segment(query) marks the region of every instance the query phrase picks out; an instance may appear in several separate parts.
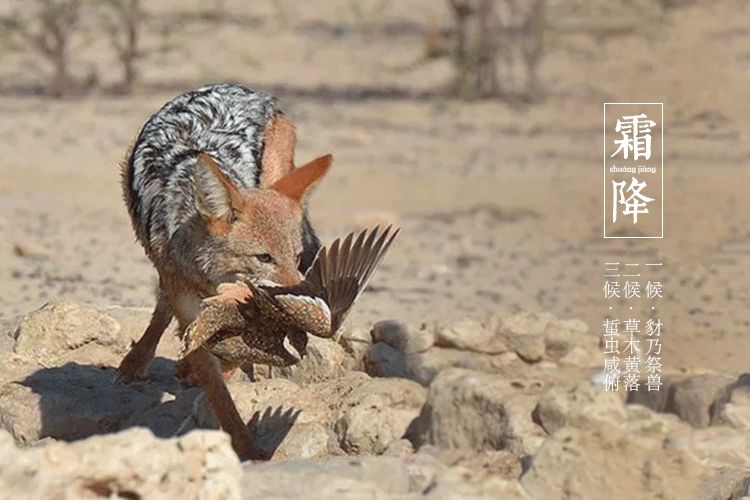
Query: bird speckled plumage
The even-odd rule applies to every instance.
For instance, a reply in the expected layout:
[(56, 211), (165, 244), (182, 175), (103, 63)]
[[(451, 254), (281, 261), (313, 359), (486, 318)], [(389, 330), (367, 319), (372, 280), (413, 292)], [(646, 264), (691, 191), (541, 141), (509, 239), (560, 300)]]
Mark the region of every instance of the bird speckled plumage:
[(297, 285), (285, 287), (260, 285), (244, 282), (248, 290), (248, 301), (222, 300), (221, 295), (205, 300), (200, 315), (188, 328), (184, 337), (183, 358), (204, 344), (228, 369), (249, 362), (274, 366), (290, 366), (301, 360), (306, 351), (308, 333), (321, 337), (330, 337), (335, 334), (356, 300), (362, 292), (399, 231), (389, 226), (383, 231), (379, 227), (347, 235), (343, 240), (337, 239), (327, 248), (322, 248), (302, 281)]

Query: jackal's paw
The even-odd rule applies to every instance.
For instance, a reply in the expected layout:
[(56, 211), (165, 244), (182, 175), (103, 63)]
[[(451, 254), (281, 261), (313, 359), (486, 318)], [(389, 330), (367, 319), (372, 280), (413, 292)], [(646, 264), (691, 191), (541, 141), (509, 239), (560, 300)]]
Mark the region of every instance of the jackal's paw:
[(117, 382), (126, 384), (138, 380), (142, 380), (147, 378), (149, 368), (153, 357), (153, 353), (141, 351), (137, 345), (130, 350), (121, 363), (117, 370), (116, 378)]

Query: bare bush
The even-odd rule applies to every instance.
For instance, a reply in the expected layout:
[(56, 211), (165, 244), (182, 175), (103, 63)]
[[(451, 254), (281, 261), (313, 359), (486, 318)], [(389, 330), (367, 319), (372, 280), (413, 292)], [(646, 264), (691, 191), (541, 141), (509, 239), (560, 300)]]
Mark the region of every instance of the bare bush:
[(425, 60), (436, 59), (449, 55), (450, 51), (450, 44), (448, 38), (441, 27), (437, 16), (434, 15), (430, 17), (430, 22), (425, 31), (423, 41), (423, 55)]
[(71, 72), (71, 50), (72, 40), (81, 28), (81, 20), (82, 0), (29, 0), (24, 3), (24, 7), (1, 19), (2, 26), (8, 31), (10, 41), (19, 39), (15, 47), (30, 49), (44, 59), (51, 68), (47, 78), (46, 88), (50, 94), (58, 98), (74, 93), (79, 87)]
[(546, 0), (449, 0), (455, 23), (455, 38), (453, 54), (453, 61), (456, 72), (454, 91), (460, 97), (470, 99), (515, 95), (528, 99), (534, 98), (539, 90), (538, 70), (544, 54), (546, 21), (545, 16)]
[(141, 31), (145, 16), (140, 4), (140, 0), (101, 0), (103, 9), (102, 16), (103, 24), (122, 69), (122, 76), (120, 81), (116, 86), (116, 90), (125, 94), (131, 93), (139, 74), (137, 63), (145, 54), (140, 45)]
[[(357, 30), (363, 38), (370, 38), (375, 31), (378, 25), (382, 23), (384, 17), (391, 4), (391, 0), (378, 0), (376, 3), (359, 0), (350, 0), (349, 4), (351, 12), (355, 22)], [(369, 3), (369, 7), (365, 5)]]

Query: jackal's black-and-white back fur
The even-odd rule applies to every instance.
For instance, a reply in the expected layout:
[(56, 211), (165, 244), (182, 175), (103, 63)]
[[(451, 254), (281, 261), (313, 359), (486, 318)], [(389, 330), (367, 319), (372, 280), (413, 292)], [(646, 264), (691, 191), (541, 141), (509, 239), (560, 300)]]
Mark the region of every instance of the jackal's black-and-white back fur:
[[(165, 259), (169, 241), (179, 229), (196, 215), (194, 172), (198, 155), (204, 152), (216, 159), (221, 171), (238, 186), (244, 188), (259, 187), (266, 128), (271, 119), (281, 113), (273, 96), (242, 86), (231, 84), (218, 84), (204, 87), (181, 95), (171, 100), (149, 119), (142, 129), (123, 168), (123, 183), (124, 195), (136, 234), (151, 259)], [(306, 269), (311, 263), (320, 244), (305, 215), (303, 222), (304, 252), (300, 265), (301, 270)]]

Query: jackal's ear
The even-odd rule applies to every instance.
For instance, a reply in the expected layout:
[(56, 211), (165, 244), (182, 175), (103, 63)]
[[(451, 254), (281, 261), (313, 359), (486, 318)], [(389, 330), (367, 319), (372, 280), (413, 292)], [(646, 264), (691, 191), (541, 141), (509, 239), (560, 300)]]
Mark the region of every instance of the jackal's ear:
[(214, 220), (219, 219), (227, 221), (233, 220), (235, 211), (239, 208), (242, 201), (242, 197), (238, 189), (234, 184), (220, 169), (216, 162), (208, 154), (202, 153), (197, 158), (194, 175), (196, 202), (198, 211), (204, 218)]
[(267, 188), (294, 170), (294, 156), (296, 141), (296, 134), (294, 125), (282, 115), (278, 114), (270, 120), (266, 127), (264, 139), (264, 144), (261, 162), (260, 187)]
[(311, 189), (317, 185), (329, 169), (332, 163), (332, 155), (328, 154), (318, 158), (294, 170), (290, 173), (277, 181), (270, 188), (284, 195), (301, 204)]

